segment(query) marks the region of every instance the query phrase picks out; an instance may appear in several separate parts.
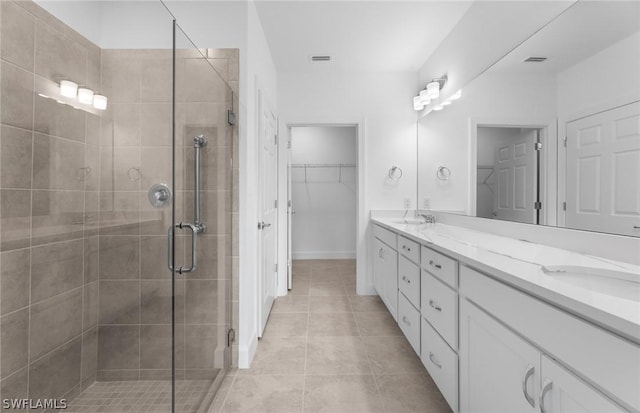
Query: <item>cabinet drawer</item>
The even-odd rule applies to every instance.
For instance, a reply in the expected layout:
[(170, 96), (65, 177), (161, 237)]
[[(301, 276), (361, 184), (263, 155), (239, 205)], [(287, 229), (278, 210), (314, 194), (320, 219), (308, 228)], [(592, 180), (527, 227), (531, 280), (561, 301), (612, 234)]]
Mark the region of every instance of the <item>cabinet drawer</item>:
[(458, 347), (457, 333), (458, 311), (458, 296), (456, 292), (452, 290), (442, 282), (426, 271), (423, 270), (421, 284), (421, 310), (422, 314), (455, 351)]
[(397, 242), (398, 244), (398, 251), (403, 255), (418, 265), (420, 261), (420, 245), (417, 243), (411, 240), (401, 236), (398, 236)]
[(422, 267), (445, 282), (447, 284), (456, 289), (458, 284), (457, 269), (457, 261), (435, 251), (425, 247), (422, 247), (422, 259), (421, 263)]
[(591, 383), (635, 409), (640, 411), (640, 396), (638, 392), (640, 385), (640, 346), (621, 338), (554, 306), (497, 281), (466, 266), (462, 266), (460, 272), (460, 294), (469, 298), (477, 305), (526, 338), (536, 346), (543, 349), (581, 376), (589, 378)]
[(456, 353), (451, 350), (445, 342), (425, 319), (422, 319), (421, 333), (422, 335), (421, 346), (421, 360), (448, 403), (454, 412), (458, 412), (458, 359)]
[(416, 353), (420, 355), (420, 319), (421, 319), (419, 311), (415, 309), (403, 294), (399, 292), (398, 297), (398, 323), (401, 329)]
[(384, 228), (374, 224), (373, 232), (374, 230), (374, 236), (382, 241), (389, 246), (395, 250), (397, 249), (396, 234)]
[(403, 256), (399, 255), (398, 278), (398, 287), (415, 308), (420, 308), (420, 270), (419, 266), (413, 263)]

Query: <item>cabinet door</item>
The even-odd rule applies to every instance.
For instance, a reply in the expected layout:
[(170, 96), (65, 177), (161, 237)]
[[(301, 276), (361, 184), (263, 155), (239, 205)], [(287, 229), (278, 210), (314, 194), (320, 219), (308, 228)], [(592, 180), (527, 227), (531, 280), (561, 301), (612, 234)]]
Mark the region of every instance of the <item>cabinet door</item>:
[(624, 412), (625, 410), (615, 404), (600, 393), (579, 379), (571, 373), (546, 356), (542, 356), (542, 392), (541, 403), (543, 403), (543, 411), (550, 413), (587, 413), (591, 412), (596, 413)]
[(374, 238), (373, 270), (373, 276), (374, 287), (380, 296), (383, 297), (384, 293), (383, 263), (383, 258), (384, 254), (385, 246), (378, 238)]
[(374, 285), (393, 317), (397, 320), (397, 311), (398, 289), (397, 270), (398, 256), (397, 252), (376, 238), (374, 239), (374, 246), (375, 250), (374, 255)]
[(467, 300), (460, 300), (460, 350), (459, 354), (460, 372), (460, 412), (515, 413), (532, 412), (536, 411), (539, 376), (540, 353), (532, 346)]

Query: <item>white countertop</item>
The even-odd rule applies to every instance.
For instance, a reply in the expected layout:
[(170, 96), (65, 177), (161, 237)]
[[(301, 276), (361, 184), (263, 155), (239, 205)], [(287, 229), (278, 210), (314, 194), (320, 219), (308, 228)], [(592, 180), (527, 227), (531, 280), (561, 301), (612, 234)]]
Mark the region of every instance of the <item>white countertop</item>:
[[(574, 252), (544, 245), (532, 243), (446, 224), (404, 224), (400, 218), (372, 217), (373, 222), (434, 249), (520, 289), (634, 341), (640, 344), (640, 283), (640, 266)], [(585, 282), (576, 282), (561, 274), (544, 272), (542, 268), (559, 265), (600, 269), (627, 273), (637, 277), (636, 283), (612, 279), (585, 277)]]

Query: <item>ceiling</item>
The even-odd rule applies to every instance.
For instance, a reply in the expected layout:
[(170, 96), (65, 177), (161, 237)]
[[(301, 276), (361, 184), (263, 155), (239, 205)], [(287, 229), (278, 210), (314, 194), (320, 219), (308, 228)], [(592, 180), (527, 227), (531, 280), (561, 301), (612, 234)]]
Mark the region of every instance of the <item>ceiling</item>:
[[(537, 33), (533, 35), (492, 67), (489, 71), (496, 72), (523, 73), (542, 73), (553, 74), (558, 73), (566, 69), (640, 30), (640, 2), (634, 1), (582, 1), (575, 4)], [(522, 63), (529, 56), (548, 57), (544, 63)]]
[[(259, 0), (255, 3), (277, 70), (281, 72), (408, 72), (417, 72), (431, 54), (459, 21), (473, 1), (393, 1), (277, 1)], [(328, 63), (324, 62), (310, 63), (310, 55), (330, 55), (333, 60)]]

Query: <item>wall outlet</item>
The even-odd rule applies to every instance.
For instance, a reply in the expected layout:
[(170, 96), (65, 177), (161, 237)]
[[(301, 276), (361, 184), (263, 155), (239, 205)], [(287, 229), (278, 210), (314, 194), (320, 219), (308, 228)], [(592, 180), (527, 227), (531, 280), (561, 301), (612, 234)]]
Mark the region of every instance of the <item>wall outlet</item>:
[(423, 198), (422, 207), (422, 209), (426, 210), (430, 210), (431, 208), (431, 199), (429, 198)]
[(409, 210), (407, 209), (411, 209), (411, 203), (412, 205), (411, 198), (404, 198), (403, 203), (404, 209)]

